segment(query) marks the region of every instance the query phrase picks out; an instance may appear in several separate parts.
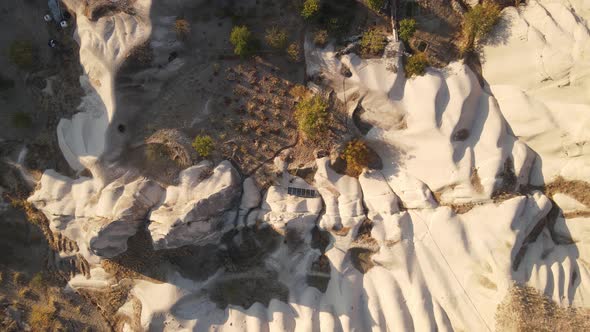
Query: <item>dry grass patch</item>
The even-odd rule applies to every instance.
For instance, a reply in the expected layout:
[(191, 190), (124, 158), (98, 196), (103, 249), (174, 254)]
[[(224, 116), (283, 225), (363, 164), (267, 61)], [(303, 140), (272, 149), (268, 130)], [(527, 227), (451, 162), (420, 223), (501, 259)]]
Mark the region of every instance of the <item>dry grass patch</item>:
[(55, 329), (57, 324), (61, 325), (56, 319), (57, 310), (53, 304), (38, 303), (32, 306), (31, 311), (29, 315), (29, 324), (33, 327), (38, 331), (50, 331)]
[(495, 317), (496, 319), (496, 331), (503, 331), (536, 332), (539, 331), (590, 331), (590, 310), (578, 308), (560, 306), (544, 295), (532, 287), (515, 285), (509, 289), (507, 296), (497, 308)]
[(584, 181), (574, 180), (567, 180), (560, 176), (558, 176), (555, 180), (545, 186), (545, 192), (551, 199), (555, 193), (562, 193), (572, 197), (586, 206), (590, 207), (590, 183)]

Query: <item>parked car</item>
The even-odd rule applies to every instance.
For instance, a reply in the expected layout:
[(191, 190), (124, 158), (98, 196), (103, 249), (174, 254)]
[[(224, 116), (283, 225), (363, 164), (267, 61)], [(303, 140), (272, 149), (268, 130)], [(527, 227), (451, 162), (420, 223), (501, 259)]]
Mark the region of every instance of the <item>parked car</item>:
[(59, 0), (48, 0), (49, 13), (44, 16), (44, 20), (47, 22), (53, 21), (60, 25), (61, 28), (67, 28), (68, 26), (67, 20), (69, 19), (69, 13), (63, 12), (60, 5)]

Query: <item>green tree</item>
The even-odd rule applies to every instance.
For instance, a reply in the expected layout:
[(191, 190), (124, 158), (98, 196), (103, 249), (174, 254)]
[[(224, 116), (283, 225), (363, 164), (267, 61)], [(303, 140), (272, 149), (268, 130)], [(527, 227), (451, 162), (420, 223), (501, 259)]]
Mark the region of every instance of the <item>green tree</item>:
[(371, 28), (364, 33), (362, 37), (360, 42), (361, 52), (364, 56), (375, 56), (380, 54), (384, 49), (386, 44), (386, 40), (384, 35), (381, 31), (376, 28)]
[(285, 29), (279, 28), (276, 26), (266, 30), (265, 39), (266, 43), (271, 47), (277, 49), (285, 49), (287, 42), (287, 33)]
[(416, 30), (416, 20), (414, 19), (409, 19), (405, 18), (407, 19), (402, 19), (399, 24), (399, 35), (400, 39), (406, 42), (410, 41), (409, 40), (414, 34)]
[(230, 41), (234, 48), (234, 54), (241, 56), (246, 56), (252, 53), (253, 49), (252, 40), (252, 34), (246, 26), (235, 26), (232, 30), (230, 36)]
[(483, 4), (479, 4), (473, 7), (464, 15), (464, 19), (462, 27), (462, 31), (464, 40), (461, 48), (462, 52), (472, 51), (474, 49), (476, 42), (483, 38), (488, 34), (499, 19), (501, 11), (498, 4), (489, 0), (485, 0)]
[(378, 11), (382, 8), (384, 4), (384, 0), (367, 0), (366, 2), (368, 7), (374, 11)]
[(424, 75), (426, 68), (429, 64), (426, 55), (423, 53), (417, 53), (407, 59), (405, 67), (406, 76), (409, 77), (416, 76), (420, 76)]
[(210, 136), (206, 135), (197, 135), (192, 143), (192, 145), (195, 150), (200, 156), (205, 158), (209, 156), (212, 152), (214, 149), (214, 144), (213, 140)]
[(302, 11), (301, 12), (301, 16), (305, 19), (309, 19), (317, 15), (319, 11), (320, 7), (320, 1), (318, 0), (305, 0)]
[(328, 127), (328, 110), (327, 112), (328, 105), (327, 101), (319, 95), (305, 96), (302, 101), (298, 103), (296, 107), (295, 116), (299, 130), (309, 139), (318, 139)]

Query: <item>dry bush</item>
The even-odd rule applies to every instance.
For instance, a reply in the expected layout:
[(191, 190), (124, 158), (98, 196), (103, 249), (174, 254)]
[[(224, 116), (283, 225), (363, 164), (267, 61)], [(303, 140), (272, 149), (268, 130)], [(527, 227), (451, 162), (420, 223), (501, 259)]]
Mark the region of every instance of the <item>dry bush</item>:
[(286, 30), (275, 26), (271, 28), (266, 30), (265, 39), (266, 43), (271, 47), (277, 49), (285, 49), (287, 42), (287, 34)]
[(315, 45), (321, 47), (325, 46), (327, 44), (329, 36), (328, 35), (328, 31), (326, 30), (317, 30), (314, 34), (313, 40)]
[(289, 93), (292, 97), (296, 99), (300, 99), (304, 98), (307, 94), (307, 90), (306, 87), (300, 84), (298, 84), (294, 86), (289, 90)]
[(182, 18), (176, 18), (174, 26), (174, 30), (176, 34), (178, 39), (183, 40), (187, 38), (191, 31), (190, 24), (186, 19)]
[(288, 48), (287, 49), (287, 53), (290, 60), (294, 62), (299, 62), (301, 59), (301, 52), (299, 44), (298, 45), (295, 41), (294, 43), (290, 44)]
[(497, 308), (495, 317), (496, 321), (496, 331), (503, 331), (535, 332), (539, 331), (590, 331), (590, 311), (586, 309), (561, 307), (550, 299), (531, 287), (525, 286), (513, 285), (509, 290), (507, 295)]

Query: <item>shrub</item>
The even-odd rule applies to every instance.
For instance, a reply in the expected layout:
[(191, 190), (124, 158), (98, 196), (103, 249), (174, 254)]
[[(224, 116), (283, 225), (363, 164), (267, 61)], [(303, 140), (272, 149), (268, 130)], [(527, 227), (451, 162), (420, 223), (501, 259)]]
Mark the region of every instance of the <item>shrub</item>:
[(485, 0), (483, 4), (479, 4), (469, 9), (469, 11), (464, 15), (464, 19), (462, 27), (462, 31), (464, 40), (462, 47), (463, 52), (473, 51), (476, 42), (487, 35), (500, 18), (500, 8), (498, 4), (489, 0)]
[(380, 54), (384, 49), (386, 44), (385, 37), (382, 32), (375, 28), (371, 28), (364, 33), (360, 42), (361, 49), (361, 53), (365, 56), (375, 56)]
[(197, 151), (196, 152), (202, 157), (208, 157), (214, 149), (214, 144), (213, 140), (210, 136), (206, 135), (197, 135), (192, 143), (193, 148)]
[(400, 39), (406, 42), (410, 41), (409, 40), (414, 34), (416, 30), (416, 23), (415, 19), (402, 19), (399, 24), (399, 35)]
[(327, 30), (318, 30), (314, 33), (314, 37), (313, 40), (315, 45), (318, 46), (322, 47), (326, 45), (328, 41), (328, 34)]
[(328, 126), (328, 111), (327, 113), (328, 104), (326, 100), (319, 95), (314, 95), (312, 96), (308, 96), (298, 103), (296, 107), (295, 116), (299, 130), (309, 139), (315, 139), (321, 136)]
[(347, 169), (346, 174), (357, 177), (368, 166), (369, 162), (369, 149), (363, 141), (356, 139), (349, 141), (340, 157), (346, 161), (346, 165)]
[(418, 53), (408, 58), (405, 67), (406, 76), (411, 77), (415, 75), (420, 76), (424, 75), (426, 67), (428, 66), (428, 59), (424, 53)]
[(368, 7), (373, 10), (376, 11), (378, 11), (383, 7), (385, 0), (367, 0), (366, 2)]
[(298, 62), (302, 59), (301, 58), (300, 52), (301, 54), (299, 43), (298, 45), (295, 41), (294, 43), (290, 44), (288, 48), (287, 49), (287, 53), (290, 60), (294, 62)]
[(268, 45), (273, 48), (278, 49), (285, 49), (287, 42), (287, 34), (286, 30), (276, 27), (272, 27), (266, 31), (265, 40)]
[(246, 56), (250, 54), (253, 50), (252, 43), (252, 38), (251, 33), (246, 26), (235, 26), (232, 30), (230, 36), (230, 41), (234, 48), (234, 54), (241, 56)]
[(318, 0), (305, 0), (302, 11), (301, 12), (301, 16), (305, 19), (309, 19), (317, 15), (319, 11), (320, 7), (320, 1)]
[(190, 33), (191, 28), (189, 23), (186, 19), (182, 18), (177, 18), (175, 21), (174, 29), (176, 33), (178, 39), (180, 39), (184, 40)]
[(32, 119), (30, 115), (24, 112), (20, 111), (12, 114), (12, 121), (13, 125), (17, 128), (30, 128), (32, 125)]
[(9, 57), (11, 61), (21, 69), (29, 69), (32, 67), (34, 60), (34, 51), (33, 47), (32, 42), (25, 40), (19, 40), (11, 42), (9, 49)]

